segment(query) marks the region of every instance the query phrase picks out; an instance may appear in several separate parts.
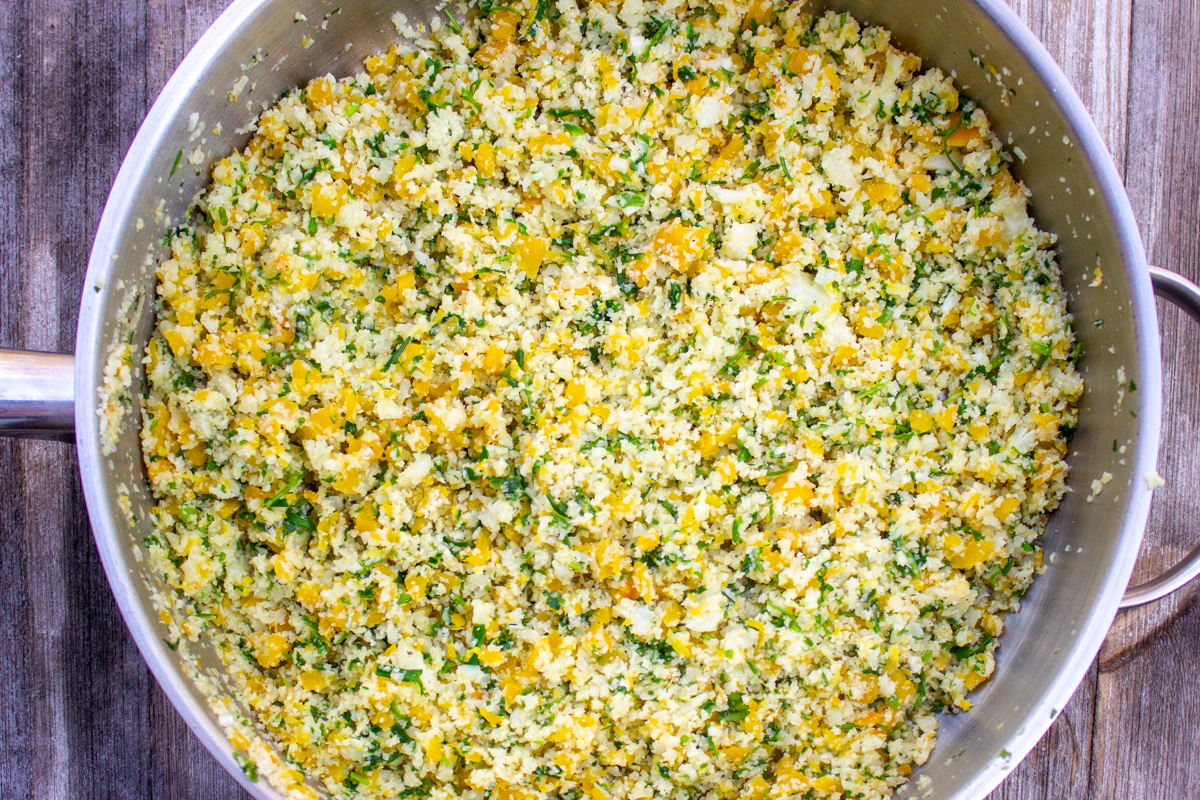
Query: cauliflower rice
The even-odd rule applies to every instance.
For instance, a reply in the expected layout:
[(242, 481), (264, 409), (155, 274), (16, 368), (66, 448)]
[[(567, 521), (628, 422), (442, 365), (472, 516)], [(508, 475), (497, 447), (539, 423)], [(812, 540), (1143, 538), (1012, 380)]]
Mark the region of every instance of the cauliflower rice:
[(967, 694), (990, 676), (1003, 623), (1042, 564), (1037, 538), (1065, 490), (1065, 451), (1082, 386), (1051, 237), (1037, 230), (989, 120), (943, 76), (846, 15), (810, 16), (799, 3), (541, 0), (464, 8), (412, 51), (374, 55), (355, 78), (315, 80), (262, 114), (248, 146), (217, 164), (193, 223), (176, 229), (157, 272), (160, 313), (147, 351), (142, 446), (157, 504), (146, 554), (168, 587), (160, 612), (178, 646), (205, 639), (222, 654), (234, 743), (246, 766), (296, 797), (429, 798), (884, 798), (932, 751), (939, 711), (969, 709)]

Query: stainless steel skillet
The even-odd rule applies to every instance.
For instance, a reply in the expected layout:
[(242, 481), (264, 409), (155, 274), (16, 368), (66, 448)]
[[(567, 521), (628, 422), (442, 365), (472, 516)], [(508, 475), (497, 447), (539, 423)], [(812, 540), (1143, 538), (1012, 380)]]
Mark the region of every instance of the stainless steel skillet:
[[(1035, 743), (1067, 701), (1099, 648), (1118, 607), (1158, 599), (1200, 573), (1200, 550), (1153, 583), (1126, 591), (1147, 516), (1161, 417), (1160, 345), (1152, 293), (1157, 290), (1200, 320), (1200, 289), (1177, 276), (1148, 268), (1127, 198), (1094, 126), (1067, 81), (1035, 38), (1000, 0), (829, 0), (818, 5), (852, 12), (862, 21), (891, 28), (899, 44), (958, 77), (1023, 159), (1014, 172), (1032, 188), (1038, 223), (1060, 237), (1059, 254), (1084, 355), (1081, 363), (1087, 387), (1072, 456), (1071, 493), (1052, 521), (1044, 540), (1050, 564), (1007, 627), (995, 677), (976, 696), (972, 713), (944, 719), (937, 752), (902, 793), (960, 800), (984, 797)], [(434, 4), (400, 0), (244, 0), (223, 14), (185, 59), (149, 113), (118, 175), (98, 230), (83, 292), (75, 357), (0, 353), (0, 433), (75, 438), (95, 537), (111, 586), (136, 642), (166, 692), (201, 741), (257, 798), (279, 797), (270, 787), (246, 780), (206, 702), (182, 672), (177, 655), (166, 647), (137, 556), (139, 534), (119, 507), (118, 490), (128, 489), (133, 515), (143, 519), (149, 503), (137, 435), (137, 413), (127, 414), (115, 450), (103, 454), (97, 419), (99, 388), (109, 351), (127, 342), (139, 353), (151, 330), (153, 293), (153, 267), (163, 232), (207, 183), (209, 164), (243, 142), (245, 126), (281, 93), (328, 71), (340, 76), (357, 71), (364, 57), (398, 39), (389, 18), (399, 9), (413, 22), (433, 18)], [(1112, 479), (1089, 503), (1092, 481)], [(134, 374), (130, 402), (136, 406), (139, 376)]]

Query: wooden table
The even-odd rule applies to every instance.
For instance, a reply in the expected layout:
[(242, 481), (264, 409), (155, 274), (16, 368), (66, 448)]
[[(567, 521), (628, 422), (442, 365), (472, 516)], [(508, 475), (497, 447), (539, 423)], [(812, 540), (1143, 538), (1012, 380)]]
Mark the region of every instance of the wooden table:
[[(117, 612), (91, 541), (72, 448), (58, 444), (0, 442), (0, 798), (228, 798), (245, 796), (190, 734), (147, 671)], [(0, 242), (0, 346), (69, 351), (73, 344), (78, 301), (93, 231), (117, 168), (147, 108), (184, 54), (225, 4), (225, 0), (3, 0), (0, 4)], [(1152, 262), (1200, 278), (1200, 3), (1189, 0), (1011, 0), (1076, 85), (1122, 171)], [(1119, 616), (1094, 666), (1048, 736), (992, 797), (1010, 799), (1118, 798), (1180, 800), (1200, 793), (1200, 586), (1158, 604)], [(1200, 495), (1187, 485), (1200, 474), (1200, 446), (1192, 420), (1200, 420), (1200, 332), (1170, 308), (1162, 312), (1166, 413), (1160, 470), (1170, 482), (1157, 496), (1136, 580), (1158, 573), (1200, 539)]]

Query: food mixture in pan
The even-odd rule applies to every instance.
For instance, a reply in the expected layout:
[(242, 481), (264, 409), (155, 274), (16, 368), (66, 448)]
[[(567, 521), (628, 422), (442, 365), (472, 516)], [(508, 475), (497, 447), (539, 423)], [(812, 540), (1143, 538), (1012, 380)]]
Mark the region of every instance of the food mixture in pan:
[(230, 724), (245, 767), (301, 797), (422, 798), (885, 798), (932, 750), (939, 711), (969, 709), (968, 693), (989, 678), (1005, 611), (1014, 610), (1042, 563), (1037, 538), (1065, 490), (1065, 453), (1082, 387), (1052, 239), (1032, 224), (1025, 190), (987, 119), (946, 77), (846, 15), (810, 16), (799, 3), (537, 2), (474, 6), (440, 24), (414, 51), (375, 55), (353, 79), (319, 78), (263, 113), (246, 148), (217, 163), (192, 223), (175, 229), (157, 275), (161, 308), (148, 352), (142, 443), (157, 504), (146, 559), (170, 587), (162, 613), (178, 644), (213, 642), (227, 663)]

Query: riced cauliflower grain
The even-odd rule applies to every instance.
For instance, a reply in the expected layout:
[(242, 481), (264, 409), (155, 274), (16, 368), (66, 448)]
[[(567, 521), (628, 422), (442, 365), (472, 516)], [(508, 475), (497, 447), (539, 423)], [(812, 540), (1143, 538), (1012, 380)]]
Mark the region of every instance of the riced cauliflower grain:
[(933, 749), (938, 712), (969, 709), (968, 693), (990, 677), (1004, 621), (1042, 565), (1038, 537), (1065, 490), (1066, 444), (1082, 389), (1051, 236), (1037, 230), (988, 118), (945, 77), (846, 15), (810, 16), (800, 3), (635, 0), (607, 3), (521, 2), (463, 9), (420, 50), (373, 55), (353, 78), (318, 78), (263, 113), (248, 146), (218, 163), (191, 224), (176, 229), (157, 273), (160, 310), (147, 351), (142, 445), (157, 506), (144, 553), (167, 587), (161, 613), (177, 642), (211, 641), (224, 659), (230, 736), (241, 757), (291, 797), (483, 799), (886, 798)]

